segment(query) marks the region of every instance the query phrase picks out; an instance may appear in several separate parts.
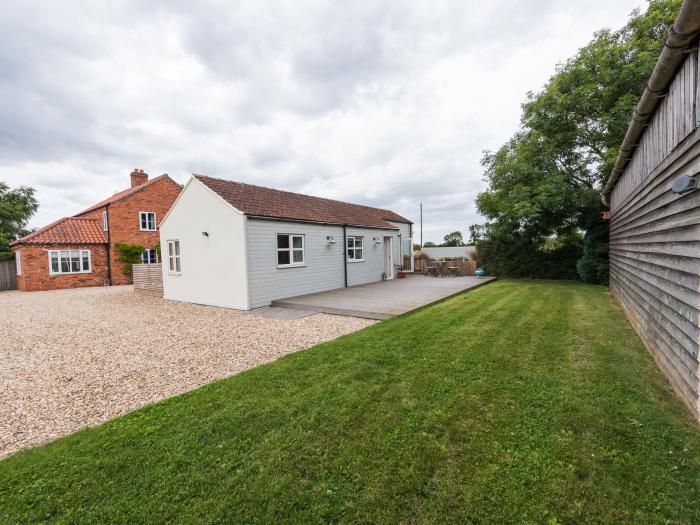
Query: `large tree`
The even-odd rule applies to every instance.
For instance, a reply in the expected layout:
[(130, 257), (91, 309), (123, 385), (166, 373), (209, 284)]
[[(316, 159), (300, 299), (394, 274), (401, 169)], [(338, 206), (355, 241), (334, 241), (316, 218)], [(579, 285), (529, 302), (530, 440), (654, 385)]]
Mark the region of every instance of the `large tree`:
[[(482, 162), (488, 189), (477, 197), (477, 207), (490, 221), (487, 238), (480, 244), (490, 254), (507, 253), (509, 258), (518, 257), (507, 246), (526, 246), (525, 254), (546, 251), (553, 237), (574, 243), (583, 252), (578, 265), (580, 278), (593, 283), (607, 280), (607, 228), (600, 218), (599, 192), (610, 172), (633, 110), (653, 69), (668, 31), (679, 9), (681, 0), (651, 0), (645, 13), (633, 11), (627, 24), (617, 31), (605, 29), (596, 33), (593, 40), (573, 57), (557, 67), (555, 73), (541, 91), (529, 94), (522, 108), (521, 127), (510, 140), (496, 152), (485, 152)], [(575, 260), (568, 255), (560, 264), (572, 265)], [(576, 232), (585, 232), (586, 239), (582, 246)], [(497, 270), (502, 261), (492, 259), (488, 262)], [(527, 260), (516, 266), (527, 274)], [(570, 275), (568, 268), (554, 274)]]
[(0, 260), (10, 257), (12, 254), (9, 247), (9, 243), (27, 233), (26, 226), (28, 221), (38, 208), (38, 202), (35, 196), (35, 191), (33, 188), (22, 186), (12, 189), (5, 183), (0, 180)]
[(454, 231), (445, 235), (444, 237), (442, 246), (451, 247), (464, 246), (463, 239), (463, 234), (459, 231)]

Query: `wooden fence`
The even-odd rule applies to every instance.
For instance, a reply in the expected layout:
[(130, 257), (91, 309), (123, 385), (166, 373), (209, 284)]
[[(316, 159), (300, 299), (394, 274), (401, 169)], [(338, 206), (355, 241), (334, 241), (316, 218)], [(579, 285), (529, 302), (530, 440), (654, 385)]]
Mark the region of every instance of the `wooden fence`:
[[(461, 274), (465, 276), (474, 276), (476, 269), (476, 261), (450, 261), (450, 266), (460, 266)], [(415, 266), (414, 271), (417, 273), (425, 273), (426, 263), (430, 263), (430, 259), (422, 258), (415, 258), (414, 263)]]
[(16, 270), (16, 264), (14, 259), (8, 260), (0, 261), (0, 291), (11, 290), (17, 289)]
[(163, 295), (162, 263), (156, 264), (133, 264), (133, 275), (134, 291), (137, 293), (159, 296)]

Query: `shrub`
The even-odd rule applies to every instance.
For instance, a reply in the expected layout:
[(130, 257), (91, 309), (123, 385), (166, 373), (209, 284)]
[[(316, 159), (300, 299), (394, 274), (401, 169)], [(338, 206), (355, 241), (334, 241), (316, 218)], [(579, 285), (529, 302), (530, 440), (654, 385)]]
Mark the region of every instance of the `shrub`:
[(133, 264), (137, 264), (141, 262), (141, 255), (145, 248), (141, 245), (125, 243), (117, 243), (115, 246), (118, 252), (117, 260), (124, 262), (123, 274), (130, 277), (133, 275)]

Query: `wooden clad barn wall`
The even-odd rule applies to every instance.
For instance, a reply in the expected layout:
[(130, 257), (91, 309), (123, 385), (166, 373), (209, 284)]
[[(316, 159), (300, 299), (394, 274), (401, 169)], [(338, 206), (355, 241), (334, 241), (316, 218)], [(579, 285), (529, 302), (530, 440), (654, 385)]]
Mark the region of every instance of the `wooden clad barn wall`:
[[(695, 89), (686, 84), (688, 71), (698, 72), (687, 64), (676, 76), (675, 89), (658, 109), (651, 126), (640, 143), (647, 146), (636, 151), (634, 159), (621, 179), (622, 189), (618, 183), (613, 192), (617, 192), (610, 225), (610, 289), (625, 311), (635, 329), (679, 395), (700, 419), (699, 387), (700, 307), (700, 190), (681, 195), (673, 194), (671, 188), (673, 180), (681, 174), (692, 175), (700, 172), (700, 129), (695, 129), (694, 114)], [(688, 114), (679, 114), (679, 108), (685, 108)], [(670, 146), (670, 154), (659, 157)], [(659, 141), (659, 149), (654, 149), (654, 141)], [(676, 135), (685, 132), (685, 136)]]
[(133, 264), (133, 272), (134, 292), (160, 296), (163, 296), (163, 286), (162, 264)]
[(7, 260), (0, 261), (0, 291), (11, 290), (17, 289), (16, 266), (15, 259)]
[(695, 112), (698, 65), (697, 52), (691, 52), (676, 75), (670, 86), (667, 94), (657, 108), (649, 126), (642, 136), (631, 160), (610, 195), (610, 207), (614, 214), (626, 198), (638, 190), (643, 181), (694, 128), (696, 123)]

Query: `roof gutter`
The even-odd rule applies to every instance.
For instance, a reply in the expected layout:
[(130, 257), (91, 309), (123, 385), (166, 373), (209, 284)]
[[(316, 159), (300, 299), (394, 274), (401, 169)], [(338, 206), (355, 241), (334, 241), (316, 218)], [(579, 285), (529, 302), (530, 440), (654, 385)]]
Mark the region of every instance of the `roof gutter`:
[(610, 205), (609, 196), (626, 167), (631, 160), (640, 138), (660, 101), (666, 94), (667, 89), (684, 60), (689, 48), (700, 32), (700, 3), (695, 0), (684, 0), (679, 13), (671, 29), (662, 51), (634, 112), (610, 176), (602, 192), (601, 199), (605, 207)]

